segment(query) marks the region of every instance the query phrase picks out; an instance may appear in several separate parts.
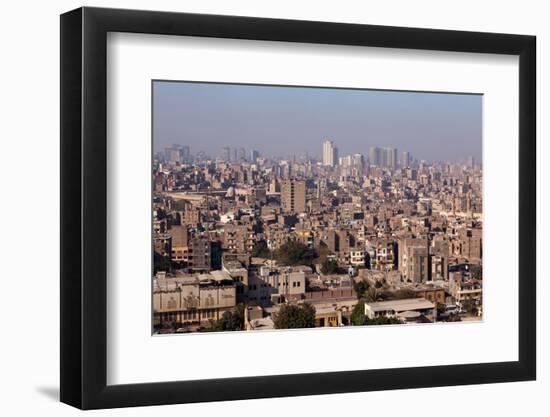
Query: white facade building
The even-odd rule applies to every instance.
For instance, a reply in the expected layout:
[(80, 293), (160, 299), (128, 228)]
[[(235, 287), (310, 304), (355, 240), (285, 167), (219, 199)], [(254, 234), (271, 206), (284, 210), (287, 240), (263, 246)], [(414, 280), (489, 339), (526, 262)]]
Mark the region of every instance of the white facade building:
[(323, 165), (328, 166), (334, 167), (336, 165), (338, 158), (338, 151), (333, 142), (329, 140), (328, 140), (323, 143)]

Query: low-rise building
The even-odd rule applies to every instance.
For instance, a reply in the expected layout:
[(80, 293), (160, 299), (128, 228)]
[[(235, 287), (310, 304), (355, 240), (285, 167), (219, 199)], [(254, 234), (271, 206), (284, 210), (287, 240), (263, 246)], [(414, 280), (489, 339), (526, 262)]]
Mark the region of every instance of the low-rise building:
[(336, 307), (332, 306), (315, 306), (315, 327), (337, 327), (342, 325), (342, 311)]
[(456, 302), (462, 302), (468, 300), (481, 301), (482, 297), (482, 281), (469, 278), (469, 275), (459, 271), (450, 273), (449, 286), (449, 292)]
[(401, 313), (408, 312), (417, 312), (424, 316), (429, 320), (436, 321), (437, 311), (434, 303), (423, 298), (411, 298), (409, 299), (403, 299), (387, 301), (365, 303), (365, 315), (370, 319), (374, 319), (380, 317), (398, 318)]
[(223, 271), (215, 271), (209, 274), (179, 274), (175, 276), (158, 275), (153, 281), (153, 305), (154, 325), (159, 326), (175, 324), (179, 326), (189, 325), (208, 324), (210, 320), (219, 320), (224, 312), (232, 310), (236, 305), (236, 285), (232, 278)]
[(417, 297), (426, 299), (436, 304), (446, 304), (446, 292), (444, 288), (431, 285), (422, 285), (424, 286), (417, 287), (413, 289)]

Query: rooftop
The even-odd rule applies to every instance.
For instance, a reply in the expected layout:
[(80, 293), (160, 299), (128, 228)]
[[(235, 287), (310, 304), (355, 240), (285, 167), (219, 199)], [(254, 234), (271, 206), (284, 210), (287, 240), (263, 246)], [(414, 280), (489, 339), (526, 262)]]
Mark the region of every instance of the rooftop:
[(393, 310), (396, 312), (400, 312), (421, 309), (429, 309), (435, 307), (433, 303), (423, 298), (413, 298), (407, 299), (396, 300), (377, 302), (368, 303), (365, 305), (373, 311), (378, 311)]
[(219, 270), (216, 270), (209, 273), (199, 274), (187, 274), (181, 273), (171, 276), (167, 276), (159, 275), (153, 279), (153, 289), (155, 292), (160, 291), (172, 291), (177, 289), (178, 287), (186, 285), (229, 285), (234, 282), (228, 272)]

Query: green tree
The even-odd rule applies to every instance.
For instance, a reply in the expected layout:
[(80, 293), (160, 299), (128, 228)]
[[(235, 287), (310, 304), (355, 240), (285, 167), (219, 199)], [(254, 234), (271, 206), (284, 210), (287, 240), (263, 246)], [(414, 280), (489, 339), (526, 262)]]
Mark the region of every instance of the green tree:
[(387, 293), (379, 290), (377, 288), (369, 287), (367, 291), (364, 294), (364, 298), (366, 302), (371, 302), (382, 301), (388, 298)]
[(367, 319), (365, 323), (367, 325), (385, 325), (398, 324), (402, 324), (401, 320), (397, 318), (391, 317), (380, 316), (373, 319)]
[(300, 242), (294, 241), (286, 241), (280, 248), (275, 251), (275, 257), (281, 264), (288, 265), (310, 265), (315, 257), (316, 255), (314, 250), (308, 247)]
[(244, 330), (244, 310), (245, 306), (241, 303), (236, 306), (232, 311), (225, 311), (222, 316), (219, 320), (210, 320), (209, 326), (202, 331), (209, 332), (232, 331), (240, 330)]
[(469, 299), (466, 300), (462, 302), (462, 306), (466, 312), (470, 315), (474, 316), (478, 314), (478, 309), (475, 300)]
[(278, 312), (274, 314), (273, 322), (276, 329), (308, 328), (315, 327), (315, 309), (310, 303), (305, 303), (303, 304), (283, 304), (280, 308)]
[(365, 305), (364, 301), (359, 301), (355, 306), (352, 312), (351, 317), (351, 321), (352, 325), (356, 326), (360, 326), (365, 324), (367, 320), (367, 318), (364, 313)]
[(155, 275), (157, 271), (164, 271), (169, 272), (171, 267), (171, 264), (170, 257), (161, 255), (156, 252), (154, 254), (154, 271)]
[(316, 250), (316, 260), (315, 258), (316, 263), (321, 263), (330, 255), (332, 255), (332, 253), (324, 242), (320, 242), (320, 244), (315, 248)]
[(482, 280), (482, 266), (480, 265), (471, 264), (470, 267), (470, 274), (472, 278), (473, 279)]
[(355, 282), (353, 286), (354, 289), (356, 293), (358, 299), (360, 299), (364, 298), (365, 294), (369, 289), (370, 286), (368, 282), (364, 280), (360, 280), (362, 281)]
[(416, 298), (416, 293), (414, 290), (408, 289), (400, 289), (392, 293), (390, 293), (390, 298), (395, 299), (401, 299)]
[(338, 271), (338, 264), (336, 260), (325, 258), (321, 265), (321, 273), (324, 275), (332, 274)]

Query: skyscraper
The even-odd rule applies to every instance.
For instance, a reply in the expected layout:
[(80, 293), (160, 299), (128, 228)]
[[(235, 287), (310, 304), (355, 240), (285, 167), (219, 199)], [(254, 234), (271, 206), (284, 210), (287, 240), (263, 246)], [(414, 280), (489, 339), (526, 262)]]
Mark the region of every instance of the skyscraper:
[(301, 213), (306, 211), (306, 194), (305, 181), (289, 179), (281, 180), (281, 203), (283, 211), (289, 213)]
[(336, 165), (338, 158), (338, 151), (336, 147), (334, 147), (333, 141), (327, 140), (323, 143), (323, 165), (328, 166), (334, 167)]
[(372, 165), (380, 166), (382, 165), (381, 158), (381, 149), (377, 147), (371, 147), (369, 150), (369, 164)]
[(339, 165), (342, 167), (348, 167), (352, 166), (353, 162), (352, 161), (352, 155), (346, 155), (348, 156), (340, 157), (339, 160)]
[(229, 147), (223, 147), (222, 150), (222, 157), (224, 161), (229, 162), (231, 159), (231, 148)]
[(237, 160), (240, 161), (246, 161), (246, 153), (244, 148), (239, 148), (238, 151), (238, 156)]
[(182, 158), (182, 150), (180, 145), (174, 144), (170, 146), (165, 148), (165, 159), (169, 162), (181, 162)]
[(401, 163), (401, 167), (403, 168), (407, 168), (410, 166), (411, 160), (410, 154), (408, 151), (404, 151), (402, 152)]
[(369, 164), (392, 169), (395, 169), (398, 163), (397, 149), (389, 147), (377, 148), (379, 147), (371, 147), (369, 151)]
[(362, 170), (364, 163), (363, 159), (363, 155), (359, 153), (357, 153), (352, 156), (352, 162), (353, 166), (357, 168)]
[(398, 152), (396, 148), (389, 148), (391, 149), (390, 152), (391, 153), (390, 160), (390, 165), (391, 169), (396, 169), (399, 162), (398, 157)]
[(256, 149), (251, 149), (250, 152), (250, 162), (255, 163), (260, 155), (259, 151), (255, 150)]
[(383, 162), (383, 164), (386, 168), (395, 169), (397, 165), (397, 149), (389, 147), (384, 147), (386, 148), (382, 148)]
[(191, 162), (190, 159), (191, 159), (190, 150), (189, 146), (185, 145), (181, 147), (181, 156), (182, 162), (187, 163)]

